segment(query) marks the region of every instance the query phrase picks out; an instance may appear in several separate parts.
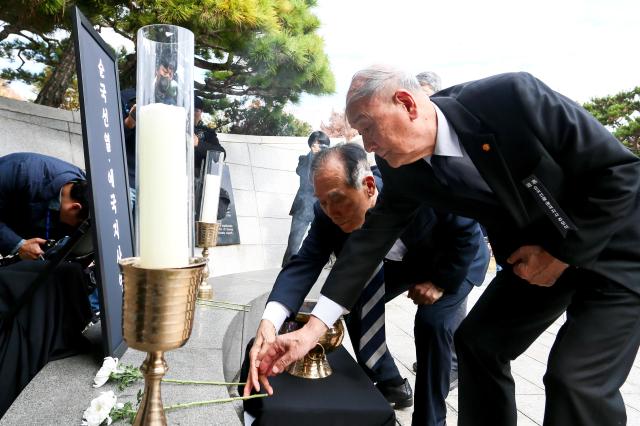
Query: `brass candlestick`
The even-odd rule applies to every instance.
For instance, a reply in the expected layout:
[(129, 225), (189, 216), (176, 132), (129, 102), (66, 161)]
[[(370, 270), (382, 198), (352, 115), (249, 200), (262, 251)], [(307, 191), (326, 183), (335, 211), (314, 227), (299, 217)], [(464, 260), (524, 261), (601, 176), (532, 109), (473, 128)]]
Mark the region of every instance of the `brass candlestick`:
[(206, 262), (205, 268), (200, 286), (198, 292), (198, 299), (213, 300), (214, 298), (214, 291), (208, 280), (210, 276), (209, 259), (209, 248), (216, 246), (219, 226), (219, 223), (212, 223), (197, 221), (196, 224), (196, 247), (203, 248), (202, 255)]
[(144, 394), (133, 425), (167, 425), (161, 395), (161, 380), (168, 369), (163, 352), (183, 346), (189, 338), (192, 330), (197, 289), (202, 280), (202, 276), (207, 260), (200, 258), (192, 259), (190, 265), (182, 268), (154, 269), (147, 269), (137, 266), (140, 258), (127, 258), (121, 260), (120, 265), (124, 278), (123, 321), (123, 333), (124, 339), (130, 347), (147, 352), (147, 356), (141, 367), (145, 382)]

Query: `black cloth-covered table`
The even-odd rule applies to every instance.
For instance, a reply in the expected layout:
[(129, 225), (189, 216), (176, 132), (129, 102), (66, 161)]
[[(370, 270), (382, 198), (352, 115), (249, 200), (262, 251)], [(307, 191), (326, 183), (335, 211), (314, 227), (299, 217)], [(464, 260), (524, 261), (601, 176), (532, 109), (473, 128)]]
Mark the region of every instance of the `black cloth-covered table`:
[[(395, 413), (390, 405), (344, 348), (341, 346), (327, 356), (334, 373), (330, 376), (322, 379), (304, 379), (285, 373), (269, 378), (275, 393), (270, 397), (244, 401), (244, 410), (255, 417), (254, 426), (285, 426), (289, 425), (322, 426), (383, 426), (395, 424)], [(246, 354), (242, 369), (241, 380), (246, 380), (248, 366)], [(248, 354), (250, 346), (245, 353)]]
[(13, 318), (3, 319), (28, 288), (40, 271), (45, 268), (46, 263), (38, 261), (25, 261), (0, 268), (0, 419), (20, 392), (47, 362), (73, 355), (90, 348), (89, 343), (81, 333), (91, 318), (86, 285), (81, 266), (76, 263), (64, 263), (56, 267), (30, 299)]

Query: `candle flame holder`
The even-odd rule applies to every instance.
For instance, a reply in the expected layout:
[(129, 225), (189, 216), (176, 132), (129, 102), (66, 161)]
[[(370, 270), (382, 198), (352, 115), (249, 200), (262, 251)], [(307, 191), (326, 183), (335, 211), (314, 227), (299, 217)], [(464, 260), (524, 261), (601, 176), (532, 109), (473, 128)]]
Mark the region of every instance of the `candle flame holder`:
[(202, 280), (203, 271), (206, 265), (206, 259), (200, 258), (192, 259), (189, 266), (179, 268), (149, 269), (138, 267), (139, 257), (121, 259), (120, 264), (124, 279), (123, 316), (123, 337), (130, 347), (148, 353), (140, 369), (143, 374), (145, 382), (144, 395), (135, 418), (134, 425), (167, 425), (161, 394), (161, 381), (168, 368), (163, 352), (182, 347), (189, 339), (193, 327), (197, 289)]
[(213, 288), (208, 281), (210, 277), (209, 256), (209, 248), (216, 246), (219, 227), (219, 223), (210, 223), (198, 221), (196, 223), (196, 246), (203, 249), (202, 251), (202, 255), (206, 262), (198, 292), (198, 298), (206, 300), (214, 300), (214, 293)]

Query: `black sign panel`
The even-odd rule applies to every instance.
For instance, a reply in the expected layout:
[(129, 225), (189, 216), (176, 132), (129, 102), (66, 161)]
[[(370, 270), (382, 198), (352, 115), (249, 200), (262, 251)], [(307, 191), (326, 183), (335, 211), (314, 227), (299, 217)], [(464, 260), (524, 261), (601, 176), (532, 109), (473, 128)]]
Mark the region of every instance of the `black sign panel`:
[(226, 163), (223, 168), (221, 183), (221, 187), (229, 194), (230, 202), (226, 212), (225, 217), (220, 220), (220, 225), (217, 238), (217, 246), (233, 245), (240, 244), (240, 238), (235, 207), (235, 205), (230, 176), (229, 166)]
[(133, 256), (134, 248), (130, 205), (129, 201), (125, 151), (117, 63), (117, 59), (113, 51), (102, 39), (84, 15), (75, 6), (73, 32), (81, 110), (85, 164), (92, 195), (91, 215), (93, 219), (93, 227), (97, 269), (96, 278), (101, 294), (101, 319), (104, 353), (111, 356), (121, 356), (127, 348), (122, 335), (122, 280), (118, 263), (119, 259)]

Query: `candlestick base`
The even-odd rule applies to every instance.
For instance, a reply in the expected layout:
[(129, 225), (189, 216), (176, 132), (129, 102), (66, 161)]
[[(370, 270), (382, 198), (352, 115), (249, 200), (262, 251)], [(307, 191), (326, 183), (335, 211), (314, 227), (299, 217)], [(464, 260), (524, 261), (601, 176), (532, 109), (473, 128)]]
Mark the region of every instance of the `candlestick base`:
[(214, 294), (213, 287), (209, 284), (208, 280), (210, 276), (209, 257), (209, 248), (216, 246), (219, 224), (197, 221), (196, 224), (196, 246), (202, 248), (203, 247), (202, 256), (206, 261), (207, 263), (203, 272), (202, 280), (198, 292), (198, 298), (206, 300), (214, 300)]

